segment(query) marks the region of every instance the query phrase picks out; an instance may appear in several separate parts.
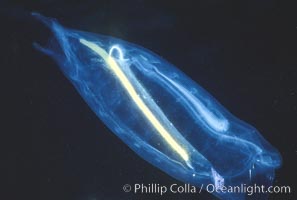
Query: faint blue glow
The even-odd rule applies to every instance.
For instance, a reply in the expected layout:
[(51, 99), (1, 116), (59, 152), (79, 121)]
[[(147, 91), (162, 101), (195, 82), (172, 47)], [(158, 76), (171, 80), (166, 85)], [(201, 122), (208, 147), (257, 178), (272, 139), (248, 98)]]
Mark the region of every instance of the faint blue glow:
[(222, 120), (217, 117), (200, 102), (199, 99), (181, 85), (178, 84), (171, 79), (165, 76), (156, 69), (154, 70), (163, 77), (167, 81), (179, 91), (189, 103), (189, 107), (197, 119), (198, 118), (202, 118), (205, 123), (212, 129), (217, 132), (226, 132), (228, 129), (229, 124), (227, 119), (222, 117)]
[[(141, 157), (150, 163), (176, 179), (199, 186), (203, 184), (213, 184), (218, 187), (239, 185), (243, 183), (248, 185), (261, 179), (261, 184), (271, 185), (274, 177), (274, 169), (280, 166), (281, 158), (279, 154), (259, 133), (256, 129), (232, 115), (206, 91), (177, 68), (152, 52), (139, 46), (114, 38), (65, 28), (52, 19), (44, 17), (38, 14), (32, 14), (47, 25), (53, 31), (53, 36), (47, 48), (36, 44), (36, 48), (55, 59), (63, 72), (94, 112), (109, 128), (116, 135)], [(244, 199), (246, 194), (215, 193), (220, 199)]]

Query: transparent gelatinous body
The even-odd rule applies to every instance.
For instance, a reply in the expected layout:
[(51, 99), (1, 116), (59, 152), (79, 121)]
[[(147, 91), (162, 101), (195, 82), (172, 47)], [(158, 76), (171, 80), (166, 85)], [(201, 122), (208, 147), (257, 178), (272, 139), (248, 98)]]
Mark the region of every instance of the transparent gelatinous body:
[[(274, 177), (274, 171), (281, 163), (280, 155), (258, 132), (255, 128), (236, 118), (225, 109), (208, 93), (196, 83), (175, 67), (155, 54), (139, 46), (114, 38), (65, 28), (52, 19), (46, 18), (37, 14), (32, 14), (49, 26), (54, 35), (48, 47), (45, 48), (35, 44), (37, 48), (55, 59), (64, 73), (91, 108), (97, 115), (109, 128), (115, 134), (142, 158), (178, 180), (198, 186), (212, 184), (218, 188), (225, 186), (239, 186), (243, 184), (249, 185), (254, 183), (270, 185)], [(222, 199), (245, 199), (247, 194), (222, 192), (218, 189), (215, 195)]]

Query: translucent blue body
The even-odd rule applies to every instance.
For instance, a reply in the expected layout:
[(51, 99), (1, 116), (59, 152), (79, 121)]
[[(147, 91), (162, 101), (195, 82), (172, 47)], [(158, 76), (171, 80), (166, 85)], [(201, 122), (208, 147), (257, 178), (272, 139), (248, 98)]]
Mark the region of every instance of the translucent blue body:
[[(260, 135), (256, 129), (233, 116), (207, 92), (173, 65), (148, 50), (136, 45), (115, 38), (64, 28), (54, 20), (33, 14), (50, 27), (54, 35), (47, 48), (36, 45), (37, 48), (55, 59), (63, 72), (95, 113), (109, 128), (117, 136), (142, 158), (178, 180), (198, 186), (212, 184), (218, 187), (223, 186), (237, 186), (241, 184), (249, 185), (255, 183), (270, 185), (274, 177), (274, 169), (281, 165), (281, 159), (279, 153)], [(246, 199), (246, 193), (224, 193), (219, 191), (214, 194), (221, 199)]]

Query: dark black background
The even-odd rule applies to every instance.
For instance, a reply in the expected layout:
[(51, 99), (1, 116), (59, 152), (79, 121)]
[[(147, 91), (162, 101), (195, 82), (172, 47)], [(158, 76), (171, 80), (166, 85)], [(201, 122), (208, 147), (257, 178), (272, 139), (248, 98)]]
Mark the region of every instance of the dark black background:
[[(124, 183), (157, 183), (167, 185), (174, 183), (180, 183), (152, 166), (140, 158), (106, 128), (85, 103), (51, 59), (32, 48), (32, 42), (37, 41), (45, 42), (50, 33), (45, 27), (30, 16), (30, 12), (35, 11), (57, 19), (66, 26), (87, 31), (110, 35), (141, 45), (155, 52), (177, 66), (206, 89), (236, 116), (256, 127), (267, 140), (280, 151), (283, 158), (283, 166), (276, 172), (275, 185), (290, 185), (294, 194), (271, 195), (269, 199), (296, 199), (297, 181), (297, 43), (297, 10), (294, 1), (269, 0), (227, 1), (212, 0), (208, 1), (180, 1), (176, 3), (169, 1), (129, 0), (125, 1), (101, 1), (89, 0), (77, 1), (39, 0), (23, 1), (19, 0), (1, 4), (1, 73), (3, 109), (6, 120), (1, 122), (7, 129), (1, 133), (7, 139), (3, 164), (8, 195), (4, 199), (56, 200), (135, 199), (157, 199), (159, 196), (126, 194), (121, 190)], [(162, 199), (216, 199), (206, 192), (200, 195), (165, 195)]]

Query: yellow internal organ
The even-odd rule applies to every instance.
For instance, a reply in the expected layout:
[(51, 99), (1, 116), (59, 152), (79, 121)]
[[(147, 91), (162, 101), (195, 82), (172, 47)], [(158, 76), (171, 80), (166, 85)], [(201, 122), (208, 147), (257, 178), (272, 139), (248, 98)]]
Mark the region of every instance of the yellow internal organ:
[(107, 63), (107, 64), (119, 80), (132, 99), (144, 115), (154, 127), (155, 127), (158, 132), (172, 148), (172, 149), (180, 155), (186, 162), (189, 160), (189, 156), (186, 151), (186, 150), (181, 147), (168, 132), (162, 125), (154, 115), (151, 110), (150, 110), (139, 96), (130, 82), (126, 76), (113, 58), (103, 49), (97, 45), (93, 43), (83, 39), (80, 39), (80, 42), (91, 49), (104, 59), (103, 60)]

